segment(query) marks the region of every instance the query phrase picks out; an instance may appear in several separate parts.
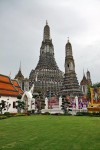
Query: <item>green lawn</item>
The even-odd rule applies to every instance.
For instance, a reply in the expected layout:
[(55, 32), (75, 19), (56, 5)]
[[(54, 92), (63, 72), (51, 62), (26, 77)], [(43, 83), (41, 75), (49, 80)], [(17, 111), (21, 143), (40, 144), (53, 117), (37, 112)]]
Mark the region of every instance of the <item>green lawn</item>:
[(0, 150), (100, 150), (100, 118), (98, 117), (90, 117), (60, 116), (40, 116), (42, 115), (37, 116), (33, 115), (35, 116), (14, 117), (2, 120), (0, 120)]

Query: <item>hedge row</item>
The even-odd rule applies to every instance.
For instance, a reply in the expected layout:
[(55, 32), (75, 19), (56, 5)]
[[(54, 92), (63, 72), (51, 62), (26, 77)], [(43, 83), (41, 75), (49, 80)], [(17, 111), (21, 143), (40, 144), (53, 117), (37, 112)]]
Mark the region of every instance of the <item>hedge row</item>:
[(77, 111), (76, 116), (89, 116), (100, 117), (100, 112), (91, 112), (93, 113), (85, 112), (78, 112)]
[(5, 119), (11, 117), (26, 116), (30, 114), (20, 113), (13, 113), (5, 112), (4, 114), (0, 114), (0, 121), (1, 119)]

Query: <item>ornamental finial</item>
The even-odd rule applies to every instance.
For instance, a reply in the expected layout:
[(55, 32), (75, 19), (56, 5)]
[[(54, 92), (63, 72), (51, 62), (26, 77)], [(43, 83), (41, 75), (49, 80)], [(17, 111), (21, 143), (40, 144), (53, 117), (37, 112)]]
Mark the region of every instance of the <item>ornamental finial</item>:
[(48, 21), (46, 19), (46, 25), (48, 25)]
[(19, 69), (21, 72), (21, 62), (20, 60), (20, 65)]
[(83, 76), (85, 76), (84, 69), (83, 67)]
[(69, 37), (67, 37), (68, 41), (69, 44)]

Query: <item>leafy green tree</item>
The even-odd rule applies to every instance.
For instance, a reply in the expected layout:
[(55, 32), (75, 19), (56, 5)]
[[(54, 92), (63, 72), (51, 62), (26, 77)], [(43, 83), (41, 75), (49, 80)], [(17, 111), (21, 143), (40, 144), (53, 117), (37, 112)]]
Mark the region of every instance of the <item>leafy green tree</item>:
[(100, 87), (100, 83), (95, 83), (95, 85), (94, 83), (92, 87), (96, 88)]
[(22, 112), (20, 111), (25, 109), (25, 102), (23, 101), (18, 100), (17, 102), (16, 100), (16, 106), (18, 113), (20, 113)]
[(7, 101), (1, 100), (0, 105), (0, 111), (2, 115), (2, 110), (5, 109), (6, 105), (5, 102)]
[(70, 105), (70, 104), (69, 100), (65, 97), (63, 97), (62, 100), (62, 110), (63, 110), (65, 115), (69, 114), (68, 113), (68, 109)]
[(44, 109), (45, 105), (45, 98), (41, 92), (39, 95), (40, 96), (41, 108), (42, 109)]
[(38, 113), (40, 113), (42, 108), (43, 109), (44, 109), (45, 103), (45, 99), (43, 94), (41, 94), (43, 93), (39, 91), (35, 94), (33, 94), (33, 98), (35, 98), (35, 103), (37, 110)]
[(88, 102), (91, 98), (91, 96), (90, 87), (92, 86), (88, 86), (87, 89), (87, 93), (86, 98), (87, 96)]
[(21, 99), (22, 97), (22, 95), (18, 95), (17, 98), (17, 99)]

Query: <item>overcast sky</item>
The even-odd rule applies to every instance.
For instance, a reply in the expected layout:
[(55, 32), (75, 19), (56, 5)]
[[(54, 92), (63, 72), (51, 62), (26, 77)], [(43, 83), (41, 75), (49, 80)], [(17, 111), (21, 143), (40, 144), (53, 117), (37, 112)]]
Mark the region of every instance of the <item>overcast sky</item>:
[(79, 82), (80, 82), (83, 76), (83, 67), (85, 73), (88, 69), (91, 73), (91, 78), (93, 83), (100, 82), (100, 0), (0, 0), (0, 74), (4, 74), (8, 76), (11, 71), (11, 76), (13, 79), (19, 70), (20, 60), (22, 65), (22, 72), (25, 77), (29, 77), (30, 71), (35, 68), (37, 64), (39, 59), (40, 49), (41, 43), (43, 39), (43, 29), (45, 25), (47, 19), (50, 27), (51, 32), (51, 36), (54, 47), (55, 54), (55, 58), (60, 70), (64, 71), (65, 51), (65, 45), (67, 41), (68, 36), (72, 45), (77, 77)]

